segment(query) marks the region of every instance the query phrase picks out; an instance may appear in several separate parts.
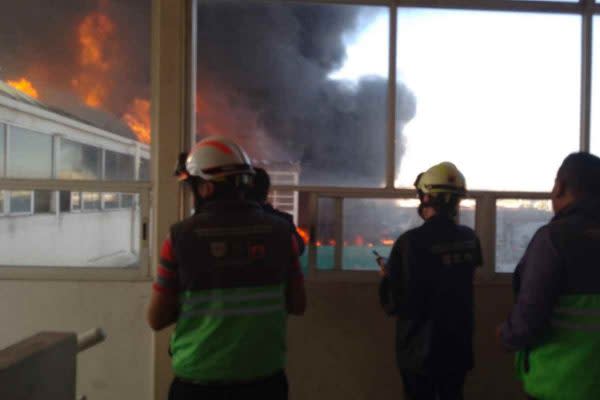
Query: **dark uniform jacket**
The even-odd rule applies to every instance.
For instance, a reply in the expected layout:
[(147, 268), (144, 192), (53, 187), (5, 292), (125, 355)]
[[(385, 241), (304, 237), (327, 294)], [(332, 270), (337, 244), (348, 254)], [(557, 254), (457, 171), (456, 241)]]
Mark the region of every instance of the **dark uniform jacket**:
[(298, 250), (299, 256), (303, 254), (305, 250), (305, 244), (303, 239), (298, 232), (293, 220), (293, 216), (290, 214), (274, 208), (271, 204), (266, 203), (262, 205), (263, 210), (268, 213), (279, 217), (285, 220), (289, 223), (291, 231), (295, 238), (298, 245)]
[(517, 301), (508, 319), (502, 327), (502, 338), (505, 345), (514, 350), (522, 350), (535, 345), (549, 326), (551, 315), (560, 295), (569, 294), (579, 294), (600, 293), (600, 199), (589, 199), (579, 201), (560, 211), (550, 223), (540, 228), (533, 237), (513, 276), (513, 287), (517, 296)]
[(279, 283), (287, 272), (286, 268), (297, 255), (293, 246), (288, 224), (281, 219), (263, 211), (257, 203), (241, 201), (229, 201), (225, 202), (206, 202), (195, 215), (172, 226), (171, 233), (174, 255), (178, 262), (179, 290), (194, 290), (216, 288), (244, 287)]
[(447, 217), (434, 216), (419, 227), (408, 231), (399, 237), (395, 243), (386, 265), (388, 274), (382, 281), (380, 287), (380, 302), (388, 314), (397, 316), (397, 327), (396, 338), (398, 367), (403, 370), (432, 375), (465, 371), (473, 368), (473, 357), (472, 342), (474, 323), (473, 277), (475, 268), (482, 263), (480, 244), (475, 232), (466, 226), (460, 226)]

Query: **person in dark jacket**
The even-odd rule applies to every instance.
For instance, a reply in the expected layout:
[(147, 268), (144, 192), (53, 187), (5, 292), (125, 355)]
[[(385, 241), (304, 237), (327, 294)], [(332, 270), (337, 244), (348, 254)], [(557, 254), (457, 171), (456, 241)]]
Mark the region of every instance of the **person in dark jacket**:
[(305, 243), (293, 221), (293, 216), (290, 214), (274, 208), (267, 200), (271, 184), (270, 178), (266, 170), (259, 167), (254, 167), (255, 174), (252, 188), (248, 191), (247, 196), (248, 199), (259, 203), (265, 212), (277, 216), (286, 220), (290, 224), (290, 228), (295, 237), (298, 244), (299, 254), (302, 255), (305, 250)]
[(566, 157), (558, 171), (551, 197), (555, 215), (551, 222), (538, 230), (532, 239), (513, 276), (513, 282), (516, 293), (516, 302), (508, 318), (499, 328), (497, 333), (504, 347), (509, 350), (517, 351), (517, 372), (529, 397), (547, 400), (561, 399), (578, 400), (600, 398), (600, 288), (600, 158), (587, 153), (574, 153)]
[(248, 157), (242, 148), (228, 138), (208, 137), (198, 143), (187, 157), (184, 167), (189, 187), (195, 189), (194, 195), (203, 199), (194, 215), (173, 225), (163, 244), (147, 317), (149, 326), (156, 331), (175, 323), (170, 343), (172, 367), (175, 376), (169, 392), (169, 400), (273, 399), (284, 400), (288, 399), (288, 384), (285, 372), (287, 315), (303, 315), (306, 305), (303, 275), (299, 262), (296, 241), (284, 220), (267, 213), (255, 202), (245, 200), (244, 195), (254, 173)]
[(474, 231), (455, 222), (460, 200), (466, 193), (464, 177), (452, 163), (444, 162), (419, 175), (415, 183), (420, 200), (419, 214), (425, 221), (423, 225), (402, 234), (395, 243), (388, 260), (378, 259), (384, 275), (380, 287), (380, 301), (387, 314), (397, 316), (396, 338), (397, 362), (402, 376), (407, 397), (412, 400), (455, 400), (463, 398), (463, 388), (467, 372), (474, 367), (472, 338), (474, 326), (473, 278), (475, 269), (482, 263), (480, 244)]

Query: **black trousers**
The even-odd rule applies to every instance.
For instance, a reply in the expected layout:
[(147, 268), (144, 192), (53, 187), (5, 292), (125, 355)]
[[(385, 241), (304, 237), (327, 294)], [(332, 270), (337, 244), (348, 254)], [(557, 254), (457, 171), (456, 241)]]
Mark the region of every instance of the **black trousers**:
[(286, 374), (282, 371), (272, 376), (247, 383), (231, 384), (196, 384), (185, 382), (177, 378), (172, 382), (169, 393), (169, 400), (249, 400), (253, 399), (262, 400), (288, 400), (288, 384)]
[(436, 376), (423, 375), (412, 372), (402, 371), (402, 376), (406, 395), (409, 400), (463, 400), (463, 390), (466, 374), (466, 372), (462, 372)]

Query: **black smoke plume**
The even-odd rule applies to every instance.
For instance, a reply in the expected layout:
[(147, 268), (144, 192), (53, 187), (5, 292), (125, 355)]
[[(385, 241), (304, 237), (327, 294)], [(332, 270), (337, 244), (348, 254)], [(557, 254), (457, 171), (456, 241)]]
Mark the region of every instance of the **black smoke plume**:
[[(383, 184), (385, 173), (385, 147), (387, 111), (387, 81), (380, 77), (365, 77), (355, 83), (332, 80), (328, 76), (343, 65), (346, 58), (344, 36), (358, 34), (369, 14), (382, 11), (372, 7), (231, 1), (201, 1), (198, 6), (198, 31), (197, 86), (198, 98), (197, 135), (221, 134), (237, 137), (255, 159), (302, 163), (301, 182), (306, 184), (361, 185), (374, 186)], [(415, 114), (415, 97), (400, 83), (397, 87), (397, 152), (403, 153), (402, 128)]]

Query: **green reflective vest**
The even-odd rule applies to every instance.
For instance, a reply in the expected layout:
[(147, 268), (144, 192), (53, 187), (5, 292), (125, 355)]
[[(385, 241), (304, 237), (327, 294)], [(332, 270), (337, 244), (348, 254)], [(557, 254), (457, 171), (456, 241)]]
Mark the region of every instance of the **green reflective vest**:
[(284, 284), (270, 286), (226, 289), (212, 289), (183, 292), (180, 298), (181, 312), (171, 339), (172, 364), (176, 377), (198, 382), (229, 381), (243, 381), (268, 376), (284, 368), (285, 360), (286, 313), (285, 309)]
[(560, 297), (559, 304), (555, 307), (550, 327), (538, 345), (528, 351), (522, 351), (517, 354), (517, 371), (527, 394), (541, 400), (585, 400), (600, 399), (600, 295), (584, 295), (566, 295)]

